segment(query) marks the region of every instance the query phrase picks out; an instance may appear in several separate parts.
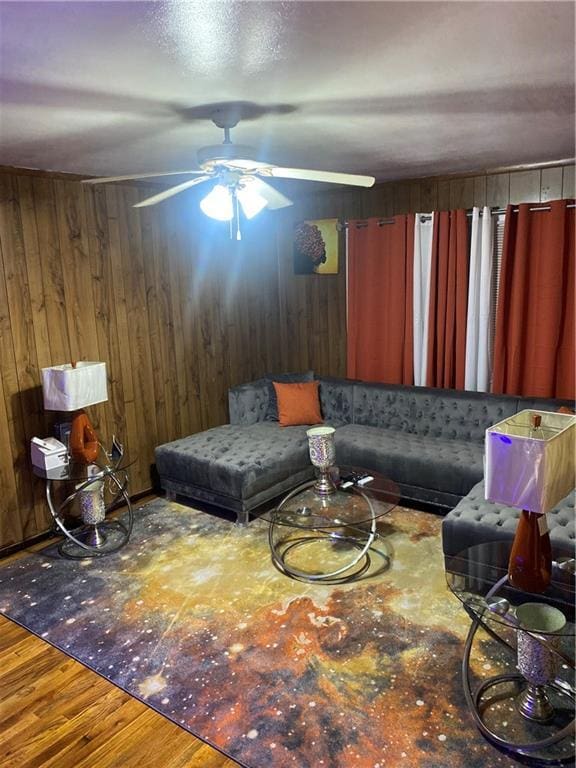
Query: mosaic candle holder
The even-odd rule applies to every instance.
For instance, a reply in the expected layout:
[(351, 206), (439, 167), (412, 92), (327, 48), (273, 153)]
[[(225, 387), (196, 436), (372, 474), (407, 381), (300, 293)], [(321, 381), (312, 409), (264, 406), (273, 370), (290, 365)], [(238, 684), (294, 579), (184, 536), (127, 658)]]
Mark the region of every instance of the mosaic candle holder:
[[(555, 678), (555, 657), (552, 650), (555, 640), (554, 633), (560, 632), (566, 623), (565, 615), (556, 608), (545, 604), (535, 603), (526, 603), (518, 607), (516, 614), (520, 627), (517, 632), (517, 653), (518, 667), (528, 684), (517, 700), (517, 707), (521, 714), (528, 719), (545, 723), (553, 717), (554, 711), (544, 687)], [(546, 632), (544, 643), (526, 632)]]
[(314, 489), (320, 496), (326, 496), (335, 492), (336, 488), (331, 478), (330, 471), (334, 464), (336, 456), (335, 451), (334, 437), (335, 429), (331, 427), (315, 427), (307, 430), (310, 457), (311, 463), (318, 469), (318, 474)]
[(92, 546), (102, 546), (105, 540), (104, 534), (99, 530), (98, 525), (104, 521), (106, 512), (104, 497), (104, 482), (101, 480), (96, 480), (81, 491), (79, 493), (79, 500), (81, 516), (83, 521), (89, 528), (88, 532), (84, 541)]

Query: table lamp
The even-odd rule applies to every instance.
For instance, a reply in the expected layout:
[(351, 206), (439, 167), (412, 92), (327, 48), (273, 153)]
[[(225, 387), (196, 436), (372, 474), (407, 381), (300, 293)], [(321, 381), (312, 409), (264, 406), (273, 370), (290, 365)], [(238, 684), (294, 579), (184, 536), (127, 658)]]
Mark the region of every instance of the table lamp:
[(70, 437), (70, 453), (73, 460), (79, 463), (90, 464), (97, 459), (99, 447), (98, 438), (90, 421), (83, 409), (88, 406), (107, 401), (107, 380), (105, 363), (83, 361), (75, 363), (60, 365), (42, 369), (42, 381), (45, 410), (75, 412), (72, 422)]
[(517, 588), (530, 592), (543, 593), (550, 583), (552, 562), (551, 547), (546, 518), (546, 514), (575, 487), (576, 416), (562, 413), (531, 410), (524, 410), (486, 429), (486, 442), (485, 495), (487, 500), (522, 509), (511, 552), (508, 569), (509, 582)]

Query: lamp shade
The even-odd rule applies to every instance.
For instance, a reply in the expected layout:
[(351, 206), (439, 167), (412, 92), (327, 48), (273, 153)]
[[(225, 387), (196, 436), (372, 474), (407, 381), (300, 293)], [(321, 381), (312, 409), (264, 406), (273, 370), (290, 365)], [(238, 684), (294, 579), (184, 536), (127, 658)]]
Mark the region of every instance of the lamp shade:
[(42, 382), (45, 410), (66, 411), (64, 412), (75, 411), (108, 400), (107, 387), (106, 364), (98, 362), (79, 361), (74, 368), (71, 364), (66, 364), (42, 369)]
[(255, 191), (248, 186), (247, 187), (239, 188), (236, 193), (238, 199), (241, 205), (246, 218), (251, 219), (266, 207), (267, 203), (265, 199)]
[(549, 511), (575, 487), (576, 416), (544, 411), (524, 410), (498, 423), (487, 429), (485, 441), (486, 465), (485, 477), (486, 499), (495, 502), (541, 514)]

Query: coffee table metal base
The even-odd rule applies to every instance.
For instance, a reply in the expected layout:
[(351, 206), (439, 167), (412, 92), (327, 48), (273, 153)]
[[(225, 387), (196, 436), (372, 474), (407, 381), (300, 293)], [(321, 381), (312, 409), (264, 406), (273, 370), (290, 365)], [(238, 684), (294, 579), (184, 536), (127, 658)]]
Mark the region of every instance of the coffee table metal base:
[[(370, 568), (371, 562), (370, 552), (378, 536), (376, 525), (377, 517), (373, 503), (369, 496), (359, 488), (355, 488), (353, 492), (361, 497), (367, 506), (369, 513), (367, 521), (360, 526), (328, 516), (321, 518), (318, 514), (314, 514), (314, 521), (308, 526), (304, 525), (306, 516), (311, 513), (306, 506), (294, 513), (294, 526), (289, 526), (283, 513), (287, 504), (297, 495), (314, 486), (314, 481), (299, 486), (286, 496), (270, 519), (269, 534), (270, 549), (273, 562), (280, 571), (294, 579), (314, 583), (321, 582), (336, 583), (348, 581), (358, 578)], [(314, 570), (297, 567), (291, 560), (297, 555), (301, 555), (305, 549), (312, 550), (312, 548), (323, 549), (325, 557), (319, 556), (314, 559)], [(338, 565), (330, 564), (330, 551), (338, 552)], [(390, 557), (378, 551), (379, 556), (388, 562)], [(298, 513), (303, 517), (299, 525)]]

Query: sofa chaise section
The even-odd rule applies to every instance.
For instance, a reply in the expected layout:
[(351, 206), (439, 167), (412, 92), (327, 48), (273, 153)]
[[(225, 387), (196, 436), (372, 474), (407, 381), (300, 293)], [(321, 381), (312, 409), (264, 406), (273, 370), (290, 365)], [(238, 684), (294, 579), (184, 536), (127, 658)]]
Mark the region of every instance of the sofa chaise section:
[(235, 511), (240, 522), (247, 522), (249, 511), (272, 498), (313, 477), (313, 469), (310, 463), (304, 427), (280, 428), (276, 422), (261, 422), (247, 425), (224, 425), (160, 446), (156, 450), (156, 461), (163, 488), (172, 496), (180, 495)]

